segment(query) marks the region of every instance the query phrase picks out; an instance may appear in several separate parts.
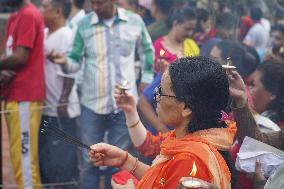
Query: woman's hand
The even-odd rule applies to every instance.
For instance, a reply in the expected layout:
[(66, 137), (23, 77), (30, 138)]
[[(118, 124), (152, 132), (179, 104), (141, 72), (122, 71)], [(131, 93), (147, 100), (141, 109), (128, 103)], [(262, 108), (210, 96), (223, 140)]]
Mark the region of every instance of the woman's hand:
[(170, 63), (163, 58), (159, 58), (161, 59), (157, 59), (158, 69), (159, 67), (159, 73), (163, 74), (166, 69), (168, 68), (169, 64)]
[(267, 180), (266, 179), (263, 175), (261, 169), (261, 165), (260, 161), (257, 160), (255, 164), (255, 172), (253, 176), (253, 180), (255, 185), (262, 185), (264, 186)]
[(127, 90), (123, 90), (118, 87), (120, 86), (116, 86), (115, 89), (114, 96), (117, 106), (123, 110), (125, 112), (137, 111), (136, 110), (136, 102), (134, 98)]
[(239, 72), (233, 71), (231, 71), (227, 73), (228, 75), (230, 86), (229, 85), (230, 96), (234, 99), (234, 103), (235, 101), (237, 107), (243, 106), (243, 105), (247, 104), (247, 98), (246, 91), (246, 87), (242, 78), (238, 73)]
[(135, 189), (135, 185), (132, 179), (129, 179), (125, 185), (123, 185), (115, 183), (115, 181), (111, 180), (111, 184), (113, 188), (114, 189)]
[(91, 146), (91, 150), (89, 152), (89, 157), (91, 162), (96, 166), (104, 166), (121, 167), (126, 158), (127, 158), (128, 154), (127, 152), (115, 146), (110, 145), (105, 143), (99, 143)]
[[(216, 187), (216, 185), (207, 183), (207, 182), (200, 179), (195, 178), (195, 180), (199, 180), (202, 184), (204, 186), (202, 186), (198, 188), (205, 189), (219, 189), (217, 185)], [(182, 177), (179, 182), (178, 187), (177, 185), (177, 189), (183, 189), (188, 188), (184, 186), (183, 187), (182, 182), (186, 180), (191, 180), (191, 177)]]

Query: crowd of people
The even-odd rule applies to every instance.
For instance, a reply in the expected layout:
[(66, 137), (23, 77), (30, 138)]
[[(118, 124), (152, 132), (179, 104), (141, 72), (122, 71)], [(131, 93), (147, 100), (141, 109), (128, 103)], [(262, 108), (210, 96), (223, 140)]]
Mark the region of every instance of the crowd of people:
[[(263, 176), (261, 169), (262, 162), (255, 162), (255, 172), (251, 173), (237, 170), (235, 166), (237, 155), (246, 136), (253, 138), (283, 151), (284, 109), (284, 2), (280, 0), (275, 5), (278, 11), (272, 16), (268, 14), (269, 7), (261, 0), (235, 2), (233, 6), (229, 1), (161, 0), (80, 0), (41, 0), (39, 8), (29, 0), (7, 0), (0, 3), (14, 10), (8, 20), (3, 45), (5, 50), (0, 57), (0, 94), (4, 101), (4, 114), (8, 128), (11, 158), (17, 185), (21, 188), (95, 188), (116, 189), (183, 188), (182, 179), (193, 176), (207, 183), (207, 188), (230, 189), (281, 188), (284, 167), (280, 166), (273, 174)], [(63, 131), (89, 145), (91, 149), (82, 149), (58, 138), (48, 132), (44, 132), (46, 123)], [(190, 173), (197, 166), (196, 176)], [(86, 2), (90, 6), (86, 12)]]

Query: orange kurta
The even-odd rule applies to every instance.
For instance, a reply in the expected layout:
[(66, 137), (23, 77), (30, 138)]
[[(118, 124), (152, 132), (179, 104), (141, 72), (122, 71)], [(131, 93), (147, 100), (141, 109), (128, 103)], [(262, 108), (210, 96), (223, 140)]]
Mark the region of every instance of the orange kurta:
[(161, 150), (160, 154), (153, 163), (151, 167), (145, 174), (136, 188), (143, 189), (154, 188), (158, 189), (163, 188), (169, 189), (176, 188), (181, 177), (189, 177), (192, 169), (193, 162), (195, 162), (198, 170), (196, 177), (216, 185), (221, 189), (231, 189), (230, 177), (230, 173), (225, 161), (217, 150), (228, 150), (232, 144), (236, 130), (236, 125), (232, 122), (228, 122), (228, 128), (216, 128), (195, 132), (179, 139), (176, 138), (174, 132), (171, 132), (164, 140), (161, 145)]

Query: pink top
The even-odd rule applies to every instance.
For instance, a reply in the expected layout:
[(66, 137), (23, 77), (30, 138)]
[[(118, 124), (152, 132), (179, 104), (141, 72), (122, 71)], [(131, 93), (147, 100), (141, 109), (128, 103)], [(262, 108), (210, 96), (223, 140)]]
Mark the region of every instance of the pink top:
[[(163, 58), (170, 63), (174, 62), (177, 58), (177, 55), (176, 55), (172, 53), (167, 49), (166, 49), (164, 45), (163, 47), (162, 41), (164, 40), (164, 36), (163, 36), (159, 38), (154, 42), (155, 56), (155, 60), (153, 66), (154, 71), (155, 73), (159, 73), (159, 66), (157, 62), (158, 59)], [(160, 54), (160, 51), (163, 50), (165, 52), (161, 58)]]

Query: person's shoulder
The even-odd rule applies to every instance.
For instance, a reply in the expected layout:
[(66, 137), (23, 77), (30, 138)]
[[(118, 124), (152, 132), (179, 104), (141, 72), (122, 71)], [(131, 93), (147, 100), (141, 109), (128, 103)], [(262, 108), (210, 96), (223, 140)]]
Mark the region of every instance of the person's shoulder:
[(138, 14), (131, 11), (127, 10), (123, 8), (118, 7), (117, 10), (118, 10), (118, 14), (123, 17), (124, 17), (129, 21), (132, 23), (142, 23), (143, 21), (143, 20), (139, 14), (138, 16)]
[(177, 153), (174, 157), (176, 158), (173, 158), (177, 161), (190, 161), (199, 160), (199, 158), (195, 155), (191, 153), (188, 153), (185, 152), (181, 153)]
[(154, 43), (155, 46), (161, 46), (162, 41), (163, 41), (165, 36), (161, 36), (155, 40)]
[(19, 11), (19, 14), (22, 16), (35, 16), (33, 17), (41, 16), (41, 14), (38, 8), (31, 3), (26, 6), (27, 7), (21, 8), (23, 9)]
[(95, 14), (94, 12), (90, 12), (86, 14), (79, 20), (77, 25), (79, 26), (77, 27), (81, 27), (86, 25), (90, 25), (91, 23), (91, 21), (93, 17)]
[(17, 13), (12, 13), (8, 18), (7, 22), (8, 24), (14, 21), (17, 17)]
[(71, 28), (67, 26), (65, 26), (59, 29), (61, 30), (58, 31), (58, 35), (59, 33), (61, 37), (66, 38), (64, 37), (68, 38), (71, 37), (72, 39), (73, 32)]
[(258, 32), (263, 29), (263, 25), (262, 27), (261, 23), (255, 23), (251, 28), (250, 30), (256, 32)]
[(197, 49), (199, 49), (199, 48), (195, 40), (190, 38), (188, 38), (184, 40), (184, 44), (187, 45), (189, 45)]
[(36, 7), (31, 3), (25, 7), (21, 10), (19, 11), (18, 16), (19, 16), (21, 20), (26, 20), (30, 21), (34, 20), (38, 23), (42, 23), (43, 24), (44, 20), (43, 22), (43, 17), (38, 8)]
[(170, 28), (166, 25), (165, 21), (156, 21), (147, 26), (147, 29), (150, 30), (156, 31), (157, 30), (167, 30)]

